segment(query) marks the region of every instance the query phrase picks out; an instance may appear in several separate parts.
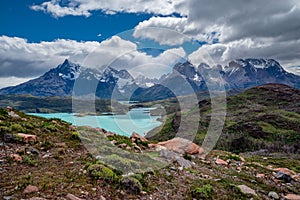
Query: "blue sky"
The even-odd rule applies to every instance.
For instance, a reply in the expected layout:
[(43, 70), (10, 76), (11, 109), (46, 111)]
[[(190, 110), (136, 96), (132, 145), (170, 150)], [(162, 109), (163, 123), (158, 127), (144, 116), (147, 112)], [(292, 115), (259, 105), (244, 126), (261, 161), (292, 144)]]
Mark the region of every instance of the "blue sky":
[(119, 33), (133, 28), (141, 21), (149, 19), (152, 15), (142, 13), (138, 14), (118, 13), (114, 15), (107, 15), (100, 11), (94, 11), (92, 16), (88, 17), (82, 16), (67, 16), (60, 18), (56, 18), (50, 15), (48, 15), (42, 12), (37, 12), (31, 9), (30, 6), (40, 3), (44, 1), (30, 0), (3, 0), (0, 9), (0, 26), (5, 28), (0, 28), (0, 35), (6, 35), (8, 36), (25, 38), (30, 42), (51, 41), (57, 39), (70, 39), (80, 41), (100, 41)]
[(149, 1), (131, 0), (8, 0), (2, 0), (0, 10), (0, 88), (5, 86), (14, 85), (41, 75), (51, 68), (55, 67), (67, 58), (73, 61), (91, 67), (104, 66), (118, 59), (118, 64), (129, 67), (150, 64), (148, 68), (159, 69), (153, 65), (162, 65), (170, 67), (184, 58), (189, 60), (196, 65), (202, 62), (225, 65), (233, 59), (254, 57), (255, 58), (273, 58), (280, 62), (286, 70), (300, 74), (300, 27), (300, 0), (254, 0), (250, 1), (232, 0), (215, 1), (207, 0), (153, 0)]

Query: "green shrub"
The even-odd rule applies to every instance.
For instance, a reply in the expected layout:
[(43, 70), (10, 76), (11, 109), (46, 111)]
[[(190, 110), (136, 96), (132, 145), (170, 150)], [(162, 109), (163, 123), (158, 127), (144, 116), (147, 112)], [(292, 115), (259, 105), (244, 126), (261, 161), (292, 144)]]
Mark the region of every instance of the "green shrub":
[(93, 164), (89, 166), (87, 170), (89, 175), (92, 179), (98, 179), (106, 181), (109, 183), (117, 182), (119, 179), (119, 178), (115, 173), (114, 171), (109, 168), (101, 164)]
[(13, 132), (22, 132), (22, 133), (26, 132), (26, 129), (22, 126), (19, 124), (12, 124), (9, 129)]
[(126, 144), (131, 147), (133, 146), (132, 142), (129, 137), (118, 135), (114, 135), (112, 136), (108, 136), (108, 139), (111, 141), (115, 140), (116, 141), (116, 145), (123, 144), (123, 143)]
[(195, 188), (191, 190), (191, 195), (193, 198), (200, 199), (211, 199), (212, 194), (213, 190), (213, 188), (210, 184), (206, 184), (201, 187), (195, 187)]
[(71, 133), (71, 139), (78, 140), (80, 140), (80, 136), (79, 132), (75, 131)]

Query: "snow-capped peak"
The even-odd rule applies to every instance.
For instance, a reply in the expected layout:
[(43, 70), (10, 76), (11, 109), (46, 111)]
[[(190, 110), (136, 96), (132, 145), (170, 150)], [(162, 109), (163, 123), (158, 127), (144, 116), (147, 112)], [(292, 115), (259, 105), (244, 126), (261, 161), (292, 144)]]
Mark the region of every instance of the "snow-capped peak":
[(65, 61), (57, 67), (58, 73), (58, 75), (64, 79), (74, 80), (78, 78), (80, 74), (81, 70), (80, 68), (81, 68), (79, 64), (76, 64), (71, 62), (67, 59), (65, 59)]

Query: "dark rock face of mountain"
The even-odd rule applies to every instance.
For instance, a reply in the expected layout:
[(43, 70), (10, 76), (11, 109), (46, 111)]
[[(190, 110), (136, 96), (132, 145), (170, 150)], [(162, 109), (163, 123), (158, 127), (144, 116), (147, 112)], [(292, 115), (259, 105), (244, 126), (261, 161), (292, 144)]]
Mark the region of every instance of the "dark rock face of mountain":
[(238, 59), (229, 63), (229, 65), (224, 68), (223, 73), (223, 77), (227, 84), (227, 87), (233, 89), (243, 89), (264, 84), (271, 83), (279, 83), (288, 85), (296, 88), (300, 88), (300, 77), (286, 71), (283, 68), (278, 62), (272, 59)]
[(300, 88), (300, 77), (291, 73), (286, 72), (278, 62), (272, 59), (238, 59), (230, 62), (226, 67), (216, 66), (212, 68), (203, 63), (198, 66), (195, 66), (189, 62), (181, 63), (177, 63), (170, 74), (165, 74), (159, 79), (152, 79), (140, 76), (133, 78), (127, 70), (117, 70), (111, 67), (107, 67), (102, 73), (96, 69), (82, 67), (67, 60), (56, 68), (52, 69), (40, 77), (14, 87), (8, 87), (0, 90), (0, 94), (30, 94), (36, 96), (67, 96), (74, 95), (78, 96), (91, 95), (95, 95), (102, 99), (120, 99), (146, 101), (164, 99), (181, 95), (187, 95), (196, 92), (205, 91), (209, 88), (215, 90), (219, 90), (217, 86), (222, 80), (227, 91), (232, 89), (241, 90), (260, 85), (270, 83), (276, 83), (285, 84), (296, 88)]
[(40, 77), (21, 84), (13, 87), (8, 87), (0, 90), (0, 94), (30, 94), (36, 96), (68, 96), (72, 94), (72, 90), (74, 83), (75, 78), (78, 74), (80, 66), (76, 64), (71, 63), (66, 59), (63, 64), (59, 65), (58, 67), (50, 70)]

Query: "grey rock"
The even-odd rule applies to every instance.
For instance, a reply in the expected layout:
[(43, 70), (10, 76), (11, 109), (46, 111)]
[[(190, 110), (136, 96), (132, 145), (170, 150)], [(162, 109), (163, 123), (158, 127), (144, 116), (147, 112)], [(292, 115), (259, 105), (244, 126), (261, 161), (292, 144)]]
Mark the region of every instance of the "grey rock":
[(30, 151), (30, 153), (37, 156), (40, 155), (40, 151), (34, 148), (31, 148)]
[(123, 188), (130, 194), (139, 194), (142, 190), (142, 186), (138, 180), (134, 178), (130, 177), (124, 177), (121, 182)]
[(15, 138), (13, 134), (7, 133), (5, 134), (4, 135), (4, 141), (6, 142), (10, 142), (14, 141)]
[(274, 175), (276, 179), (282, 180), (286, 182), (287, 183), (289, 183), (293, 180), (291, 176), (282, 172), (278, 172)]
[(11, 196), (3, 196), (3, 200), (17, 200), (17, 198), (13, 195)]
[(256, 190), (254, 190), (249, 187), (245, 185), (240, 185), (238, 186), (237, 186), (241, 191), (243, 194), (250, 194), (256, 196), (257, 196), (256, 192), (254, 191)]
[(272, 191), (268, 193), (268, 197), (269, 197), (273, 199), (279, 199), (279, 196), (276, 192)]
[(181, 167), (187, 168), (191, 167), (194, 163), (190, 161), (185, 159), (179, 154), (172, 151), (166, 150), (165, 151), (164, 149), (160, 151), (160, 157), (167, 159), (168, 161), (172, 161), (172, 162), (176, 161)]

